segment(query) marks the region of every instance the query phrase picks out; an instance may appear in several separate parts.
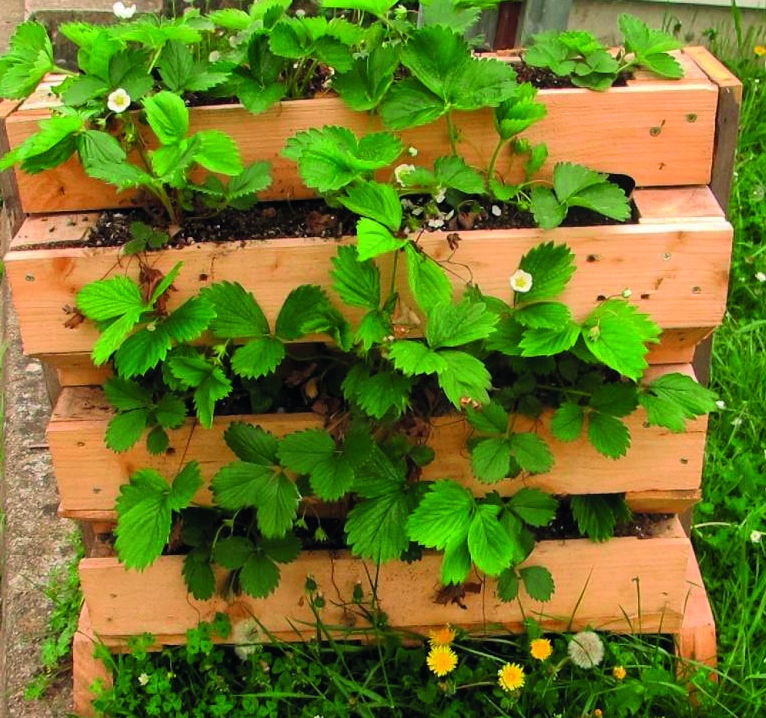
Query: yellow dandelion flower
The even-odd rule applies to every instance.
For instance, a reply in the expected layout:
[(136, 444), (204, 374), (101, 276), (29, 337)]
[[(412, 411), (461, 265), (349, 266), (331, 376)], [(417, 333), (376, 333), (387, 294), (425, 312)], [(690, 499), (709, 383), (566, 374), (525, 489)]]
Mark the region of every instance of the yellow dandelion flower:
[(753, 49), (754, 54), (759, 57), (766, 55), (766, 46), (760, 45), (756, 45)]
[(593, 714), (595, 718), (601, 718), (603, 715), (603, 713), (601, 709), (595, 709), (595, 710)]
[(445, 626), (437, 630), (433, 630), (429, 632), (429, 642), (432, 647), (439, 646), (450, 646), (455, 639), (456, 634), (456, 630), (449, 626)]
[(626, 669), (622, 666), (615, 666), (612, 672), (614, 678), (621, 681), (625, 679), (627, 675)]
[(510, 692), (517, 690), (524, 686), (525, 680), (524, 670), (521, 666), (515, 663), (506, 663), (498, 672), (498, 683), (502, 690)]
[(441, 677), (453, 671), (457, 665), (457, 656), (453, 649), (448, 646), (434, 646), (429, 652), (427, 659), (427, 663), (428, 667), (436, 676)]
[(543, 661), (549, 658), (553, 651), (551, 643), (548, 639), (538, 638), (530, 642), (530, 653), (533, 658)]

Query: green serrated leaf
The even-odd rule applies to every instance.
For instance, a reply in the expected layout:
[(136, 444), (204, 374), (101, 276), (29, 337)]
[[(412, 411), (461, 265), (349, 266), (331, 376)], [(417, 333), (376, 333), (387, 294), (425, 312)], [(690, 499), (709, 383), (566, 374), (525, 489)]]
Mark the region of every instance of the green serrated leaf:
[(265, 598), (275, 591), (280, 582), (280, 571), (277, 565), (264, 553), (259, 551), (251, 555), (240, 571), (239, 576), (240, 584), (245, 593), (254, 598)]
[(471, 426), (479, 432), (487, 434), (495, 434), (499, 433), (504, 435), (508, 428), (509, 416), (503, 407), (498, 403), (494, 401), (479, 409), (475, 409), (470, 406), (467, 411), (467, 417)]
[(267, 336), (249, 342), (235, 351), (232, 360), (232, 369), (234, 373), (245, 378), (254, 379), (273, 373), (285, 357), (285, 346), (278, 338)]
[(648, 350), (647, 343), (657, 343), (660, 329), (649, 319), (648, 315), (639, 313), (636, 307), (621, 299), (609, 299), (595, 309), (583, 324), (582, 331), (586, 346), (598, 359), (611, 368), (634, 380), (638, 380), (647, 366), (645, 357)]
[(405, 247), (407, 262), (409, 286), (418, 305), (428, 316), (438, 304), (451, 305), (453, 292), (451, 283), (444, 269), (424, 252), (419, 252), (412, 243), (407, 243)]
[(215, 317), (211, 323), (210, 328), (217, 337), (224, 338), (242, 338), (263, 336), (269, 333), (269, 326), (264, 314), (253, 295), (236, 282), (223, 281), (215, 284), (203, 290), (202, 295), (210, 302), (215, 312)]
[(568, 326), (573, 321), (569, 308), (565, 304), (558, 302), (540, 302), (519, 307), (513, 314), (513, 319), (524, 326), (533, 329), (550, 329), (559, 330)]
[(278, 459), (277, 455), (278, 443), (275, 437), (259, 426), (242, 422), (234, 422), (229, 425), (224, 433), (224, 439), (227, 445), (240, 461), (266, 466), (276, 465)]
[(595, 389), (590, 400), (590, 406), (602, 413), (617, 417), (624, 417), (633, 413), (638, 405), (638, 393), (636, 385), (631, 382), (618, 382), (616, 383), (602, 384)]
[(163, 145), (174, 145), (184, 139), (189, 129), (189, 112), (182, 99), (176, 94), (167, 90), (163, 90), (149, 97), (144, 98), (143, 103), (149, 125)]
[(555, 587), (553, 578), (548, 569), (540, 566), (530, 566), (519, 569), (519, 575), (527, 593), (533, 600), (544, 602), (549, 601), (553, 594)]
[(506, 568), (500, 575), (498, 579), (496, 590), (497, 595), (500, 600), (505, 603), (513, 601), (517, 598), (520, 584), (517, 572), (514, 568)]
[(346, 194), (338, 197), (338, 201), (351, 211), (361, 216), (375, 221), (385, 226), (392, 232), (398, 232), (402, 221), (402, 207), (398, 196), (394, 188), (390, 185), (377, 183), (373, 181), (357, 180), (355, 183), (346, 188)]
[(674, 432), (685, 431), (686, 421), (715, 410), (716, 394), (698, 383), (689, 376), (678, 373), (670, 373), (657, 378), (642, 389), (639, 394), (639, 402), (646, 412), (647, 424), (665, 427)]
[(570, 506), (574, 517), (577, 522), (580, 533), (594, 541), (603, 542), (613, 537), (615, 527), (619, 524), (631, 520), (632, 513), (623, 495), (609, 494), (587, 494), (589, 495), (572, 496), (570, 500)]
[(457, 585), (462, 584), (468, 577), (470, 573), (472, 565), (471, 554), (469, 548), (467, 539), (447, 545), (445, 550), (441, 566), (441, 580), (444, 585), (452, 584)]
[(498, 576), (508, 567), (512, 560), (513, 552), (506, 533), (498, 518), (500, 507), (493, 504), (478, 504), (471, 520), (468, 536), (468, 544), (472, 560), (480, 570), (491, 576)]
[(183, 469), (177, 474), (173, 480), (168, 497), (169, 505), (172, 511), (177, 511), (186, 508), (193, 497), (201, 487), (203, 483), (199, 465), (197, 461), (191, 461), (185, 465)]
[(151, 412), (147, 407), (117, 413), (109, 422), (105, 437), (106, 447), (115, 452), (120, 453), (128, 450), (141, 439)]
[(583, 408), (577, 404), (572, 402), (565, 402), (556, 410), (551, 421), (551, 431), (554, 437), (560, 441), (569, 442), (577, 440), (581, 434), (585, 417)]
[(432, 484), (418, 506), (407, 520), (407, 531), (411, 540), (416, 541), (427, 547), (442, 550), (449, 544), (453, 544), (467, 540), (475, 505), (473, 494), (456, 482), (445, 480)]
[(519, 300), (527, 304), (544, 300), (554, 299), (563, 292), (575, 271), (574, 260), (574, 255), (566, 244), (557, 244), (553, 242), (546, 242), (538, 245), (524, 255), (520, 261), (519, 268), (532, 276), (532, 285), (529, 291), (519, 296)]
[(531, 473), (545, 473), (553, 467), (553, 455), (547, 443), (538, 434), (529, 432), (513, 433), (510, 438), (510, 447), (512, 455), (522, 469)]
[(168, 540), (171, 528), (171, 511), (169, 499), (170, 485), (156, 472), (150, 469), (144, 469), (132, 475), (128, 483), (123, 485), (116, 503), (118, 518), (115, 547), (121, 562), (128, 568), (142, 569), (148, 567), (160, 555)]
[(372, 261), (360, 261), (356, 247), (345, 245), (338, 247), (336, 256), (332, 258), (334, 268), (331, 275), (335, 281), (333, 287), (345, 303), (350, 306), (359, 307), (372, 311), (377, 310), (380, 304), (381, 293), (380, 282), (380, 271)]
[(630, 434), (626, 425), (616, 417), (596, 411), (588, 413), (588, 437), (590, 442), (599, 453), (614, 459), (624, 456), (630, 446)]
[(438, 355), (446, 366), (438, 372), (439, 385), (447, 397), (457, 409), (462, 408), (466, 401), (482, 405), (489, 403), (489, 396), (488, 392), (491, 387), (492, 381), (490, 374), (483, 362), (468, 353), (460, 351), (447, 351), (441, 350)]
[(106, 382), (104, 386), (105, 395), (108, 401), (119, 411), (127, 411), (135, 409), (140, 409), (149, 407), (152, 403), (152, 396), (149, 392), (136, 382), (119, 377), (110, 377)]
[(434, 307), (430, 315), (426, 331), (426, 336), (429, 346), (433, 349), (445, 347), (458, 347), (488, 337), (493, 331), (499, 319), (495, 313), (490, 311), (484, 303), (464, 299), (455, 305), (441, 302)]
[(521, 519), (532, 526), (539, 527), (545, 527), (555, 516), (558, 502), (552, 497), (539, 489), (523, 488), (513, 495), (507, 506)]
[(398, 250), (408, 244), (409, 240), (396, 237), (383, 225), (373, 220), (366, 218), (362, 218), (356, 223), (357, 234), (358, 256), (361, 261), (369, 260), (381, 254)]
[(479, 440), (473, 447), (471, 452), (473, 473), (483, 483), (495, 483), (504, 479), (510, 475), (510, 441), (504, 437), (492, 437)]
[(213, 552), (213, 560), (227, 569), (231, 570), (235, 570), (243, 567), (246, 562), (253, 554), (255, 550), (255, 546), (249, 538), (241, 536), (229, 536), (231, 537), (221, 539), (216, 542)]
[(169, 446), (169, 438), (166, 432), (162, 426), (155, 426), (147, 436), (147, 442), (146, 442), (149, 453), (156, 455), (162, 454), (166, 452)]

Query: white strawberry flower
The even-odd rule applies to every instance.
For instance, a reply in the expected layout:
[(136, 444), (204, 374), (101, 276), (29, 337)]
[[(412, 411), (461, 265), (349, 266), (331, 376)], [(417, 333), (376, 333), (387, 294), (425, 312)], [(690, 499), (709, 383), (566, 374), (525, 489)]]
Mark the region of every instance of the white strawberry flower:
[(723, 410), (726, 408), (726, 403), (722, 400), (718, 400), (715, 402), (718, 409)]
[(521, 269), (517, 269), (510, 278), (510, 286), (514, 292), (523, 293), (529, 292), (533, 284), (533, 278), (531, 274)]
[(220, 59), (220, 52), (215, 50), (209, 53), (208, 59), (210, 63), (218, 62)]
[(138, 677), (138, 681), (141, 686), (145, 686), (149, 681), (149, 675), (146, 673), (141, 673)]
[(408, 147), (408, 152), (410, 156), (415, 157), (418, 155), (418, 149), (413, 146)]
[(137, 6), (134, 4), (127, 5), (120, 0), (119, 0), (113, 4), (112, 9), (114, 15), (120, 19), (131, 19), (135, 14), (137, 10)]
[(491, 207), (491, 211), (494, 216), (499, 217), (503, 214), (501, 208), (497, 205), (493, 204)]
[(762, 283), (766, 282), (766, 273), (760, 271), (755, 274), (755, 278), (760, 282)]
[(754, 543), (760, 543), (761, 540), (764, 533), (759, 531), (755, 530), (751, 532), (750, 537), (750, 541)]
[(623, 298), (628, 299), (632, 296), (632, 290), (628, 288), (627, 288), (623, 290), (621, 294)]
[(132, 101), (128, 93), (122, 88), (118, 88), (109, 95), (107, 101), (107, 105), (110, 110), (116, 113), (121, 113), (128, 109)]
[(414, 165), (410, 164), (399, 164), (394, 170), (394, 176), (396, 180), (400, 185), (405, 186), (405, 182), (402, 180), (405, 176), (411, 173), (416, 169)]

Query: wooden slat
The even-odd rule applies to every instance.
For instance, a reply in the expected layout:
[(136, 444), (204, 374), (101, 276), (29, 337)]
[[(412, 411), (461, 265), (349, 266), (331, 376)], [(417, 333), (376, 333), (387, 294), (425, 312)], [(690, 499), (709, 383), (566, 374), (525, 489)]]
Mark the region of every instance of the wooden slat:
[[(93, 365), (88, 353), (70, 353), (68, 354), (41, 354), (35, 355), (44, 362), (51, 365), (61, 387), (101, 386), (112, 373), (111, 368), (107, 365), (97, 367)], [(660, 344), (651, 345), (646, 359), (650, 365), (687, 364), (693, 360), (696, 345), (711, 333), (711, 328), (693, 328), (681, 330), (667, 330), (662, 334)]]
[(640, 224), (649, 224), (679, 222), (705, 222), (725, 219), (725, 214), (709, 187), (701, 185), (699, 186), (672, 188), (648, 188), (638, 189), (633, 193), (633, 198), (640, 216), (639, 220)]
[(684, 54), (693, 60), (696, 65), (700, 68), (701, 72), (719, 87), (729, 87), (734, 89), (737, 98), (741, 103), (743, 86), (740, 79), (736, 77), (733, 73), (704, 46), (692, 46), (684, 49)]
[[(170, 431), (172, 454), (150, 455), (143, 440), (126, 452), (118, 454), (107, 449), (104, 442), (106, 428), (113, 413), (99, 388), (64, 389), (54, 411), (47, 433), (62, 502), (62, 511), (69, 517), (89, 512), (108, 512), (113, 508), (121, 486), (137, 469), (152, 468), (170, 479), (190, 459), (199, 461), (205, 484), (194, 500), (208, 506), (212, 501), (208, 483), (221, 467), (236, 459), (223, 440), (223, 432), (232, 422), (243, 421), (260, 425), (279, 436), (306, 428), (321, 427), (324, 419), (314, 414), (276, 414), (216, 417), (211, 430), (202, 430), (190, 419), (178, 430)], [(657, 492), (651, 511), (671, 513), (681, 497), (671, 496), (672, 502), (662, 502), (665, 492), (693, 492), (699, 489), (707, 422), (704, 417), (690, 423), (686, 433), (673, 433), (657, 427), (646, 427), (643, 409), (625, 419), (631, 433), (632, 445), (625, 458), (615, 461), (599, 455), (584, 438), (572, 443), (559, 442), (550, 434), (550, 412), (537, 422), (518, 416), (515, 429), (537, 431), (551, 446), (556, 461), (550, 473), (503, 481), (491, 487), (506, 495), (513, 494), (523, 486), (534, 486), (556, 495), (573, 494), (635, 492)], [(423, 480), (455, 478), (479, 495), (488, 489), (473, 477), (466, 442), (471, 433), (467, 424), (458, 416), (434, 419), (429, 445), (435, 450), (436, 460), (424, 469)], [(663, 372), (676, 371), (678, 367), (666, 367)]]
[[(678, 654), (692, 663), (688, 664), (683, 662), (677, 667), (681, 676), (688, 676), (696, 673), (701, 663), (715, 669), (717, 665), (717, 648), (715, 619), (710, 605), (702, 576), (696, 558), (692, 552), (689, 559), (687, 574), (687, 594), (682, 625), (679, 633), (676, 638), (676, 649)], [(708, 674), (713, 680), (717, 680), (715, 673)]]
[[(686, 594), (686, 572), (692, 547), (675, 519), (660, 526), (655, 537), (649, 539), (617, 538), (602, 544), (586, 540), (542, 541), (527, 562), (549, 568), (557, 586), (550, 603), (533, 602), (522, 590), (519, 603), (501, 604), (495, 596), (495, 580), (488, 580), (484, 592), (465, 596), (465, 610), (453, 604), (444, 606), (432, 602), (439, 584), (441, 556), (430, 553), (410, 565), (394, 561), (381, 567), (377, 587), (378, 602), (393, 627), (422, 632), (433, 626), (448, 624), (478, 630), (501, 626), (518, 630), (525, 615), (534, 616), (551, 629), (590, 627), (635, 632), (677, 632), (681, 625)], [(146, 631), (159, 635), (168, 643), (202, 620), (212, 620), (218, 611), (226, 612), (235, 622), (253, 615), (278, 637), (290, 641), (298, 638), (290, 623), (311, 634), (313, 624), (303, 588), (307, 574), (313, 576), (328, 602), (322, 616), (327, 625), (345, 625), (356, 618), (358, 629), (364, 628), (360, 618), (336, 605), (350, 600), (354, 585), (360, 582), (369, 596), (368, 575), (375, 575), (375, 569), (345, 552), (304, 552), (295, 562), (281, 566), (281, 584), (268, 599), (252, 599), (242, 596), (230, 603), (219, 597), (201, 602), (188, 595), (181, 574), (182, 556), (162, 557), (142, 573), (124, 569), (115, 558), (85, 559), (80, 563), (80, 576), (94, 631), (101, 637), (119, 638)], [(224, 581), (226, 572), (218, 570), (219, 586)]]
[[(576, 255), (577, 271), (562, 297), (579, 320), (585, 317), (603, 297), (616, 296), (629, 287), (634, 302), (664, 329), (689, 329), (712, 328), (720, 322), (725, 308), (732, 227), (720, 220), (687, 224), (627, 225), (575, 228), (506, 230), (461, 232), (462, 243), (454, 256), (442, 231), (425, 235), (419, 244), (437, 261), (451, 261), (452, 281), (458, 289), (471, 278), (486, 294), (509, 298), (508, 278), (524, 253), (542, 241), (565, 241)], [(136, 278), (139, 269), (135, 259), (121, 257), (116, 249), (13, 250), (5, 260), (26, 354), (88, 353), (99, 334), (89, 321), (74, 329), (65, 329), (66, 307), (74, 304), (77, 291), (86, 284), (120, 272)], [(205, 243), (157, 254), (153, 266), (167, 274), (177, 261), (185, 262), (169, 304), (174, 308), (205, 286), (222, 279), (239, 282), (253, 292), (270, 322), (274, 320), (287, 294), (298, 284), (318, 284), (328, 289), (332, 281), (329, 273), (337, 242), (330, 240), (300, 238), (217, 244)], [(24, 230), (46, 236), (51, 225), (38, 218), (27, 221), (40, 227)], [(390, 270), (390, 256), (380, 260), (384, 281)], [(407, 297), (406, 277), (400, 272), (399, 290)], [(358, 320), (359, 312), (347, 312), (352, 320)]]
[(93, 653), (99, 641), (92, 628), (87, 605), (84, 605), (81, 610), (77, 631), (74, 636), (72, 645), (73, 699), (74, 713), (83, 718), (91, 718), (97, 716), (91, 702), (96, 697), (90, 686), (97, 680), (102, 680), (104, 689), (112, 686), (112, 677), (111, 673), (100, 660), (94, 657)]
[[(582, 89), (542, 90), (537, 97), (548, 106), (548, 116), (523, 134), (532, 142), (546, 142), (551, 153), (540, 177), (550, 177), (554, 164), (559, 161), (581, 162), (598, 170), (632, 175), (640, 186), (707, 184), (710, 180), (718, 89), (710, 80), (700, 79), (692, 83), (647, 82), (598, 93)], [(359, 134), (380, 129), (378, 119), (348, 109), (340, 98), (331, 97), (308, 100), (286, 101), (260, 115), (253, 115), (240, 106), (199, 107), (191, 109), (191, 131), (215, 128), (230, 133), (239, 146), (245, 163), (264, 159), (273, 163), (273, 186), (259, 194), (264, 200), (311, 196), (299, 179), (295, 163), (280, 156), (287, 138), (301, 130), (326, 124), (342, 125)], [(86, 176), (75, 157), (58, 167), (36, 175), (17, 172), (19, 190), (26, 213), (81, 210), (130, 206), (133, 195), (127, 192), (118, 196), (111, 186)], [(496, 141), (490, 109), (467, 113), (456, 113), (456, 124), (465, 139), (459, 149), (469, 163), (486, 167)], [(445, 122), (441, 121), (400, 133), (405, 144), (419, 149), (418, 162), (428, 165), (436, 158), (450, 153)], [(7, 122), (10, 144), (15, 147), (36, 131), (43, 109), (11, 114)], [(498, 166), (508, 181), (520, 180), (523, 164), (506, 154)]]

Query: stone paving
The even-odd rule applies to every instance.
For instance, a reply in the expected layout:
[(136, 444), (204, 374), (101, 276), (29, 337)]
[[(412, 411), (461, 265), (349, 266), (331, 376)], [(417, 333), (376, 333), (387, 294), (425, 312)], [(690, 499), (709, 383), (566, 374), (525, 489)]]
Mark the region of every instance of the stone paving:
[[(45, 435), (50, 408), (41, 365), (38, 361), (25, 358), (21, 352), (17, 323), (11, 307), (7, 286), (2, 286), (0, 346), (6, 347), (3, 371), (2, 391), (5, 398), (5, 421), (0, 440), (4, 440), (4, 464), (0, 478), (0, 492), (2, 536), (0, 540), (0, 570), (2, 574), (0, 626), (0, 718), (64, 718), (71, 710), (71, 679), (67, 674), (44, 701), (29, 702), (24, 699), (25, 686), (38, 669), (40, 648), (51, 606), (42, 591), (52, 570), (70, 562), (73, 551), (69, 539), (74, 528), (73, 522), (57, 518), (58, 497)], [(8, 232), (3, 218), (2, 232)]]

